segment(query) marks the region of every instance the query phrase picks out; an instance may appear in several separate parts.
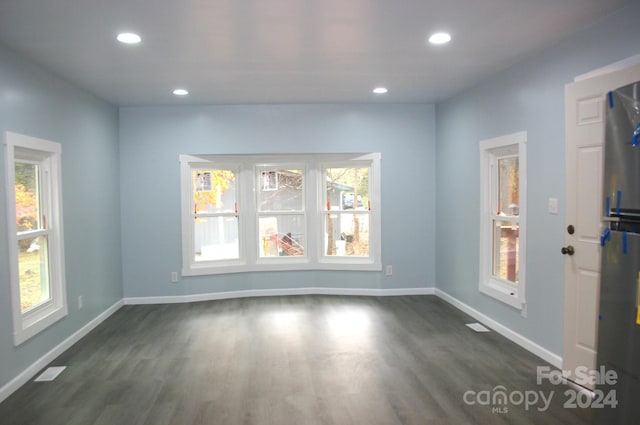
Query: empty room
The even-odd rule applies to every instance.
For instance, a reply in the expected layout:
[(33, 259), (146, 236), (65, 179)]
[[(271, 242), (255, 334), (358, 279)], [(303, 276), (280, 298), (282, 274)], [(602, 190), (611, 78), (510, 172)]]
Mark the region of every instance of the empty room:
[(636, 0), (490, 1), (380, 0), (155, 0), (3, 0), (0, 4), (0, 324), (0, 425), (381, 424), (542, 424), (611, 425), (640, 423), (640, 253), (635, 251), (640, 203), (637, 168), (640, 164), (640, 3)]

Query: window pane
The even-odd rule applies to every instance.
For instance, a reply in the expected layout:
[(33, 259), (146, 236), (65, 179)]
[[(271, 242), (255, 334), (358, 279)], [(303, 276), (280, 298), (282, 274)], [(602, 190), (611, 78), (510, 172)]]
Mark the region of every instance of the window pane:
[(196, 218), (194, 223), (195, 261), (206, 261), (230, 259), (239, 259), (238, 229), (238, 220), (236, 216), (225, 216), (221, 217), (216, 217)]
[(284, 256), (303, 256), (305, 253), (304, 248), (305, 244), (304, 223), (304, 215), (275, 215), (273, 216), (264, 216), (259, 218), (259, 254), (261, 258), (267, 257)]
[(493, 220), (493, 269), (492, 274), (505, 280), (518, 283), (519, 255), (518, 251), (519, 243), (519, 224), (516, 222)]
[(45, 302), (50, 299), (50, 281), (47, 236), (41, 236), (39, 237), (26, 239), (18, 241), (18, 266), (20, 293), (21, 311), (24, 312)]
[(16, 207), (16, 222), (18, 232), (37, 229), (41, 228), (40, 220), (39, 179), (38, 175), (39, 171), (39, 165), (15, 162), (15, 185)]
[(259, 211), (303, 211), (303, 172), (299, 169), (280, 169), (276, 170), (260, 168), (257, 172), (258, 181), (259, 205)]
[(326, 185), (326, 192), (327, 210), (342, 210), (359, 209), (364, 210), (369, 209), (369, 167), (357, 167), (355, 168), (330, 168), (326, 169), (327, 182)]
[(194, 169), (192, 173), (193, 181), (194, 207), (195, 213), (234, 212), (237, 206), (236, 191), (236, 180), (234, 172), (230, 170), (204, 169)]
[(352, 256), (365, 257), (369, 256), (369, 214), (363, 214), (335, 213), (325, 215), (325, 226), (324, 251), (327, 256)]
[(519, 214), (519, 164), (517, 156), (509, 158), (502, 158), (498, 160), (498, 177), (499, 183), (498, 210), (498, 214), (514, 216), (518, 216)]

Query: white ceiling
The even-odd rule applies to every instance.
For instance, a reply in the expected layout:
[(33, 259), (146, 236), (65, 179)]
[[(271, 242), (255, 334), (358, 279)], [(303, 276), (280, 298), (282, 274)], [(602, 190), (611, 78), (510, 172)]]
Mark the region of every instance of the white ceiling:
[[(575, 31), (624, 5), (626, 0), (0, 0), (0, 41), (66, 79), (116, 105), (280, 103), (423, 102), (433, 103), (448, 97)], [(425, 37), (437, 30), (448, 30), (454, 38), (449, 45), (437, 47), (426, 44)], [(143, 37), (143, 43), (133, 46), (122, 45), (114, 39), (120, 31), (135, 31)], [(179, 85), (192, 93), (184, 98), (176, 98), (170, 92)], [(388, 86), (389, 94), (382, 96), (373, 95), (370, 90), (379, 85)]]

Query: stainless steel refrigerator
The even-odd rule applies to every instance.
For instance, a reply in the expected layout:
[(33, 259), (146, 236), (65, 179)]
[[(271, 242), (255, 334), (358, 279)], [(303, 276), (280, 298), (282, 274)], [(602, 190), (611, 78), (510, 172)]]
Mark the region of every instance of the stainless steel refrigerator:
[(598, 380), (595, 393), (593, 416), (595, 425), (640, 424), (640, 112), (640, 81), (608, 93), (604, 162), (604, 213), (607, 226), (601, 237), (602, 259), (599, 314), (598, 349)]

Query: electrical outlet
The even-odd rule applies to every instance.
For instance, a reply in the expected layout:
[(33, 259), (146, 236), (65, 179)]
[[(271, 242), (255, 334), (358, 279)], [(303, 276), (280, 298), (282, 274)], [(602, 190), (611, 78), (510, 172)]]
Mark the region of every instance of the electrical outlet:
[(171, 272), (171, 282), (173, 283), (177, 283), (178, 281), (178, 273), (176, 272)]
[(77, 300), (78, 309), (82, 309), (83, 307), (83, 297), (84, 296), (80, 295)]
[(386, 274), (387, 276), (391, 276), (393, 273), (392, 265), (387, 265), (386, 268)]

